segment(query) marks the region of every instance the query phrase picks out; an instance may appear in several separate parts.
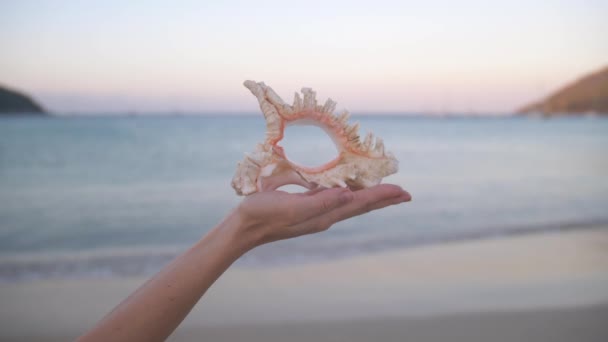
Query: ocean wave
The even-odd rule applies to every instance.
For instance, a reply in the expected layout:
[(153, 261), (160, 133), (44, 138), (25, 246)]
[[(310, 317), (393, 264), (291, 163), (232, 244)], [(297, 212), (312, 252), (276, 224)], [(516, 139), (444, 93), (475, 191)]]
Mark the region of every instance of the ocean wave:
[[(484, 239), (536, 233), (589, 229), (608, 229), (608, 218), (591, 220), (522, 226), (510, 226), (449, 232), (444, 231), (433, 233), (413, 232), (396, 236), (352, 237), (336, 237), (328, 239), (320, 236), (286, 241), (265, 245), (250, 252), (237, 261), (236, 267), (273, 267), (294, 264), (317, 262), (400, 249), (460, 241)], [(0, 282), (5, 283), (35, 281), (49, 279), (112, 278), (147, 276), (156, 272), (184, 250), (188, 246), (159, 246), (124, 249), (103, 249), (86, 252), (47, 253), (43, 254), (33, 253), (5, 255), (0, 257)]]

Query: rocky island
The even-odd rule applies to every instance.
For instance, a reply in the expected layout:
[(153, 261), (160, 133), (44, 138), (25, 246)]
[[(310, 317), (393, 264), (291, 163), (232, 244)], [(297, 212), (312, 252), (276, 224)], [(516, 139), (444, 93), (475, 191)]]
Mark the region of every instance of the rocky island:
[(530, 104), (518, 110), (519, 114), (540, 114), (544, 116), (573, 115), (589, 114), (608, 115), (608, 66), (600, 70), (587, 75), (557, 91), (542, 101)]
[(45, 114), (45, 110), (31, 98), (23, 93), (0, 86), (0, 115), (41, 115)]

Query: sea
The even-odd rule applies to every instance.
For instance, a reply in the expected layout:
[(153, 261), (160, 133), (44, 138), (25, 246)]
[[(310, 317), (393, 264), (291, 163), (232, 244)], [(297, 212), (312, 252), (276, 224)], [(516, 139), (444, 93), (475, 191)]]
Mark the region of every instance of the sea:
[[(0, 118), (0, 282), (19, 282), (52, 279), (141, 276), (153, 273), (203, 236), (241, 201), (230, 185), (237, 163), (265, 136), (265, 124), (261, 115), (218, 114), (214, 115), (171, 115), (35, 117)], [(384, 182), (398, 184), (411, 193), (414, 199), (409, 203), (380, 210), (339, 223), (326, 232), (262, 246), (243, 256), (234, 267), (270, 267), (319, 262), (388, 251), (456, 241), (545, 232), (608, 227), (608, 119), (593, 117), (571, 117), (548, 119), (521, 117), (444, 117), (381, 115), (354, 115), (363, 132), (371, 131), (384, 139), (386, 148), (399, 159), (399, 173), (385, 178)], [(284, 144), (288, 157), (305, 165), (318, 165), (331, 159), (337, 152), (324, 132), (314, 127), (289, 127)], [(287, 187), (285, 191), (303, 191), (296, 187)]]

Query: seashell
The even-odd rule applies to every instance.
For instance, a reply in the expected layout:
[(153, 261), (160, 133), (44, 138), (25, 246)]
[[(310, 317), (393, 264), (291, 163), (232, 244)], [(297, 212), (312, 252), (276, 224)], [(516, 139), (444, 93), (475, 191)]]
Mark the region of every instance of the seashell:
[[(382, 139), (378, 137), (374, 138), (373, 133), (368, 133), (362, 142), (359, 136), (359, 123), (348, 125), (349, 112), (345, 111), (336, 117), (334, 113), (336, 102), (329, 99), (322, 105), (317, 105), (316, 94), (311, 88), (302, 88), (302, 97), (296, 92), (292, 105), (286, 104), (273, 90), (262, 82), (245, 81), (244, 84), (257, 98), (266, 121), (267, 134), (264, 142), (257, 145), (256, 149), (239, 163), (231, 185), (239, 195), (247, 195), (260, 191), (273, 190), (285, 184), (297, 184), (311, 189), (317, 186), (330, 187), (348, 187), (358, 189), (377, 185), (385, 177), (398, 171), (398, 162), (390, 152), (385, 151)], [(285, 127), (297, 124), (314, 125), (324, 130), (331, 138), (338, 150), (338, 155), (334, 160), (317, 167), (309, 167), (298, 165), (288, 160), (282, 147), (278, 145), (284, 135)]]

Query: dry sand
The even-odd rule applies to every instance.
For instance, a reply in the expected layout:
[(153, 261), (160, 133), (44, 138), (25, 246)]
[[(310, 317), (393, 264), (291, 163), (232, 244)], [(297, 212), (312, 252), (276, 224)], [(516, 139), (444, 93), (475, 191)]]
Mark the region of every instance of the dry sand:
[(475, 341), (491, 341), (495, 342), (510, 341), (591, 341), (604, 342), (608, 341), (608, 305), (595, 307), (513, 312), (465, 314), (427, 318), (392, 318), (310, 323), (227, 326), (180, 330), (173, 335), (170, 341), (285, 341), (299, 342), (310, 341), (415, 341), (419, 342), (430, 341), (468, 342)]
[[(249, 269), (233, 267), (212, 288), (172, 337), (172, 341), (401, 341), (405, 340), (420, 341), (608, 341), (608, 226), (592, 229), (448, 244), (358, 257), (324, 263), (275, 268)], [(93, 324), (129, 293), (142, 283), (144, 279), (90, 279), (86, 280), (59, 280), (0, 285), (0, 341), (55, 341), (72, 339)]]

